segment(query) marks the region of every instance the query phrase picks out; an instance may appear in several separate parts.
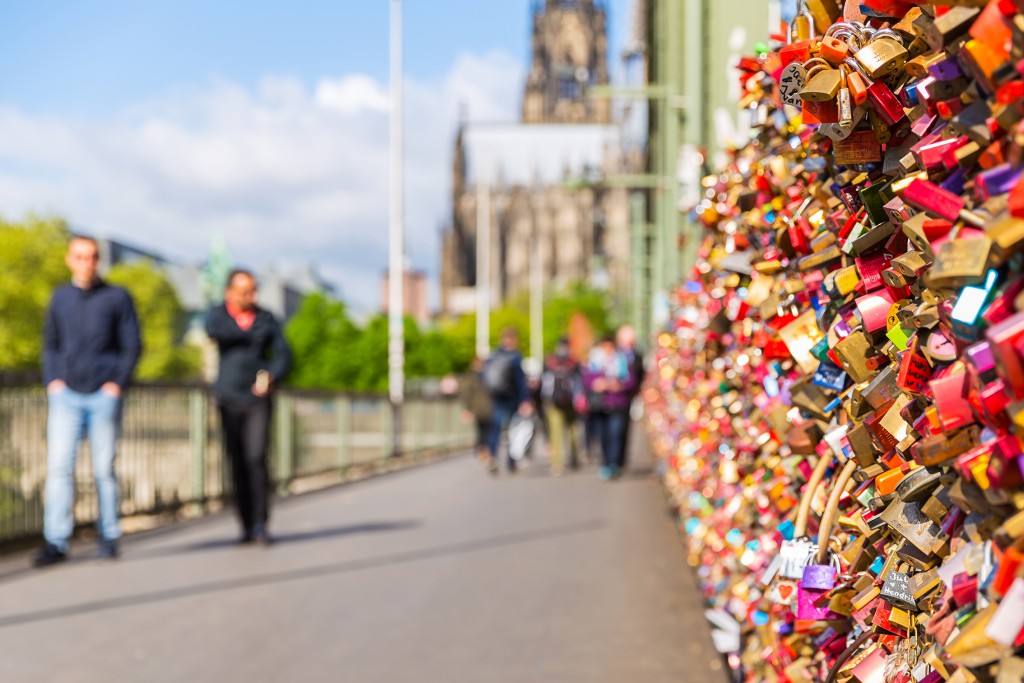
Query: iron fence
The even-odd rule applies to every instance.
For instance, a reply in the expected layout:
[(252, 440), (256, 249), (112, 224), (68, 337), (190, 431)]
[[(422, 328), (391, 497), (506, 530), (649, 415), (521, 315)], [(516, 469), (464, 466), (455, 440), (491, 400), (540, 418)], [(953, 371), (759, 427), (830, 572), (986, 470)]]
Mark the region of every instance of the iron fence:
[[(311, 478), (351, 478), (384, 468), (398, 467), (424, 456), (439, 455), (469, 448), (473, 442), (472, 428), (461, 419), (458, 402), (443, 396), (418, 396), (409, 398), (403, 407), (398, 449), (393, 447), (392, 407), (385, 396), (282, 390), (276, 394), (271, 438), (270, 469), (278, 494), (285, 495), (307, 488)], [(204, 514), (210, 504), (230, 497), (230, 477), (222, 446), (215, 400), (205, 386), (134, 386), (126, 395), (116, 466), (123, 518), (168, 513)], [(0, 546), (41, 535), (44, 487), (46, 471), (46, 396), (42, 387), (24, 384), (0, 386)], [(88, 444), (83, 444), (76, 466), (75, 521), (81, 525), (93, 523), (98, 512)]]

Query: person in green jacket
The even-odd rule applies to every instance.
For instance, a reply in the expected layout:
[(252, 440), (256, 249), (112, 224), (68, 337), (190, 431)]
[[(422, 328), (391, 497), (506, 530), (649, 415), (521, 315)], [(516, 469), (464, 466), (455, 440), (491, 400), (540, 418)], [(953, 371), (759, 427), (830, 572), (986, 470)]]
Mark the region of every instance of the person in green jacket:
[(470, 372), (461, 378), (459, 383), (461, 400), (464, 407), (464, 414), (467, 420), (471, 420), (475, 423), (476, 431), (475, 447), (478, 458), (482, 464), (487, 464), (490, 458), (487, 443), (488, 434), (491, 428), (492, 416), (492, 401), (489, 393), (483, 383), (480, 373), (484, 364), (483, 359), (476, 357), (472, 363)]

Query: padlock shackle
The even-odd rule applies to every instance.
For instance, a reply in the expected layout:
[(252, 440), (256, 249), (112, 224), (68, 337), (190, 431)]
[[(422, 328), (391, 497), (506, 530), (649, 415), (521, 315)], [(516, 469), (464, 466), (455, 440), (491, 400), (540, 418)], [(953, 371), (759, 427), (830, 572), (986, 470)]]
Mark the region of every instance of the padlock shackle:
[[(835, 37), (843, 40), (849, 45), (858, 49), (863, 47), (865, 41), (864, 37), (863, 28), (851, 22), (838, 22), (829, 27), (825, 34), (826, 37)], [(850, 42), (852, 37), (853, 43)]]
[(826, 36), (834, 35), (838, 31), (849, 31), (861, 37), (867, 27), (859, 22), (847, 22), (845, 21), (833, 23), (826, 32)]
[(812, 76), (826, 69), (833, 69), (832, 65), (822, 58), (818, 57), (814, 57), (803, 63), (803, 67), (805, 70), (805, 83), (809, 81)]
[(816, 38), (816, 27), (814, 19), (806, 5), (806, 1), (802, 0), (799, 5), (797, 12), (794, 16), (789, 25), (789, 34), (788, 36), (790, 45), (794, 42), (794, 37), (800, 38), (796, 33), (796, 24), (798, 20), (803, 19), (807, 25), (808, 34), (807, 39), (812, 39)]
[(837, 520), (839, 503), (841, 497), (852, 480), (853, 473), (857, 468), (857, 460), (850, 459), (844, 466), (833, 483), (829, 498), (820, 522), (818, 536), (818, 556), (816, 561), (820, 564), (824, 564), (828, 557), (829, 542), (832, 530)]
[(866, 73), (863, 67), (857, 60), (852, 57), (848, 57), (844, 62), (844, 64), (857, 72), (864, 78), (867, 85), (869, 87), (873, 85), (875, 81)]
[(815, 494), (823, 479), (825, 472), (834, 458), (830, 455), (820, 457), (805, 487), (801, 497), (796, 519), (794, 525), (794, 538), (800, 538), (805, 536), (811, 505)]
[(880, 38), (888, 38), (900, 44), (900, 46), (904, 46), (904, 39), (900, 34), (892, 29), (887, 28), (876, 30), (872, 29), (873, 32), (868, 41), (869, 44)]

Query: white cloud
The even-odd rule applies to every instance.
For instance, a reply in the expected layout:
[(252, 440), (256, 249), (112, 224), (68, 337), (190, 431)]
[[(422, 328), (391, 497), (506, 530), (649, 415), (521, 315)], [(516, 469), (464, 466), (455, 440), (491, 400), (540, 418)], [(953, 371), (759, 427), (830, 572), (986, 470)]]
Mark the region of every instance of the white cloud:
[(325, 107), (333, 108), (345, 114), (353, 114), (365, 109), (372, 111), (387, 112), (390, 108), (389, 93), (382, 86), (372, 79), (363, 75), (352, 75), (336, 80), (323, 79), (317, 86), (315, 96), (317, 103)]
[[(379, 277), (386, 266), (388, 123), (387, 85), (360, 74), (322, 79), (311, 87), (293, 78), (268, 76), (253, 90), (223, 80), (176, 90), (156, 100), (138, 104), (108, 119), (87, 121), (30, 115), (11, 106), (0, 106), (0, 214), (14, 219), (29, 211), (63, 215), (69, 222), (187, 260), (203, 259), (216, 232), (224, 235), (234, 258), (255, 267), (271, 261), (313, 262), (341, 285), (344, 296), (359, 308), (379, 306)], [(460, 104), (464, 104), (473, 120), (515, 120), (521, 86), (521, 67), (504, 52), (485, 55), (462, 54), (444, 78), (434, 82), (406, 81), (406, 230), (408, 251), (415, 266), (434, 272), (438, 266), (438, 227), (448, 218), (451, 148)]]

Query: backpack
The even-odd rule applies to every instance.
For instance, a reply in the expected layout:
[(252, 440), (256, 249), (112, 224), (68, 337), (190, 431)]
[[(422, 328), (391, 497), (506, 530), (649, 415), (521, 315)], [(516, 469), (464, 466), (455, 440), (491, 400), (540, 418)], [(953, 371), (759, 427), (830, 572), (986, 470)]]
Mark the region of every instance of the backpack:
[(485, 388), (492, 396), (500, 398), (511, 398), (516, 392), (515, 372), (515, 365), (516, 357), (513, 353), (499, 352), (488, 360), (481, 372), (481, 378)]
[(577, 392), (576, 369), (573, 363), (565, 362), (555, 362), (550, 369), (552, 376), (551, 401), (555, 407), (565, 410), (573, 410), (575, 396)]

